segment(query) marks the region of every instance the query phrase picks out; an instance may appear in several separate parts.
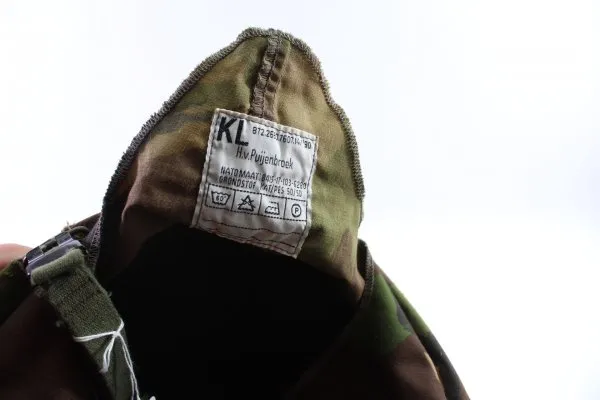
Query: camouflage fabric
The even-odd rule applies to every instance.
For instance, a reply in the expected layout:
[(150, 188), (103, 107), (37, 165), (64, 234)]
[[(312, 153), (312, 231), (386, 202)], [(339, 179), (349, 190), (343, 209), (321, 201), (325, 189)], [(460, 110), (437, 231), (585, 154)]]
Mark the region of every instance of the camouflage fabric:
[[(320, 292), (322, 296), (339, 297), (353, 309), (350, 318), (341, 321), (332, 341), (323, 340), (325, 350), (309, 360), (299, 375), (290, 374), (293, 383), (280, 384), (276, 398), (297, 399), (437, 399), (468, 400), (467, 395), (449, 360), (429, 329), (404, 296), (373, 261), (365, 243), (358, 239), (358, 229), (363, 216), (362, 202), (365, 192), (354, 133), (344, 112), (333, 100), (318, 60), (305, 43), (284, 32), (251, 28), (244, 31), (234, 43), (211, 56), (197, 67), (156, 114), (144, 125), (123, 157), (109, 185), (100, 214), (84, 222), (89, 228), (89, 264), (100, 282), (108, 287), (129, 273), (131, 283), (123, 286), (112, 298), (124, 320), (134, 359), (142, 378), (142, 385), (149, 380), (147, 371), (166, 367), (151, 365), (159, 356), (172, 357), (169, 351), (160, 352), (144, 325), (160, 314), (161, 298), (146, 308), (150, 298), (140, 298), (145, 278), (154, 274), (153, 284), (167, 285), (171, 282), (180, 282), (164, 298), (175, 297), (198, 290), (185, 284), (203, 278), (193, 274), (201, 265), (200, 261), (182, 278), (172, 268), (188, 268), (199, 256), (188, 248), (201, 242), (223, 252), (244, 252), (273, 277), (285, 269), (314, 270), (335, 282)], [(208, 145), (211, 123), (216, 109), (224, 109), (257, 117), (312, 133), (318, 137), (318, 155), (312, 183), (312, 224), (297, 259), (286, 263), (285, 256), (260, 258), (265, 251), (213, 242), (203, 237), (192, 223)], [(292, 298), (317, 296), (307, 277), (302, 288), (277, 288), (284, 283), (269, 284), (278, 297), (297, 289)], [(231, 292), (244, 291), (243, 277), (216, 269), (212, 270)], [(181, 315), (174, 309), (168, 318), (187, 318), (201, 306), (187, 307), (190, 296), (180, 298)], [(171, 346), (185, 345), (187, 339), (200, 341), (185, 327)], [(0, 275), (0, 297), (9, 298), (7, 286)], [(174, 254), (170, 259), (161, 259), (160, 245)], [(202, 316), (218, 305), (203, 303)], [(250, 280), (253, 271), (236, 270)], [(283, 300), (267, 293), (265, 297), (275, 303)], [(210, 350), (213, 338), (209, 336), (203, 351)], [(208, 292), (216, 286), (210, 283), (198, 293)], [(189, 231), (171, 230), (175, 226), (186, 226)], [(243, 336), (227, 343), (242, 343)], [(171, 268), (164, 276), (158, 268)], [(316, 331), (326, 315), (317, 320)], [(152, 351), (155, 358), (144, 356)], [(277, 309), (274, 315), (287, 312)], [(152, 342), (145, 347), (143, 340)]]
[[(117, 258), (105, 263), (114, 268), (127, 264), (148, 237), (175, 222), (189, 225), (192, 220), (205, 157), (211, 121), (216, 108), (267, 117), (276, 122), (319, 134), (318, 164), (313, 180), (313, 215), (312, 226), (299, 258), (320, 269), (346, 280), (349, 284), (350, 295), (358, 299), (365, 283), (356, 268), (357, 233), (362, 211), (361, 201), (364, 191), (354, 136), (346, 115), (332, 100), (317, 59), (302, 41), (280, 32), (249, 29), (240, 35), (236, 42), (204, 61), (183, 83), (159, 113), (148, 121), (123, 159), (106, 195), (102, 223), (104, 231), (120, 231), (120, 238), (115, 238)], [(112, 271), (98, 271), (106, 275)], [(121, 211), (110, 212), (114, 208)]]
[(465, 389), (441, 347), (425, 323), (402, 294), (373, 261), (367, 255), (366, 266), (366, 285), (360, 309), (354, 319), (318, 367), (307, 378), (305, 382), (300, 382), (291, 398), (310, 399), (450, 399), (462, 400), (468, 399)]
[[(114, 176), (107, 193), (101, 219), (101, 228), (93, 244), (98, 250), (98, 268), (113, 268), (99, 273), (109, 276), (128, 263), (145, 240), (174, 222), (191, 224), (206, 151), (211, 121), (215, 109), (220, 108), (261, 117), (313, 133), (319, 137), (318, 161), (313, 183), (313, 223), (298, 259), (322, 271), (346, 282), (348, 297), (360, 302), (359, 311), (330, 354), (313, 375), (307, 373), (304, 384), (294, 389), (298, 398), (382, 398), (466, 399), (466, 394), (450, 363), (428, 328), (398, 290), (366, 256), (363, 264), (358, 260), (359, 249), (358, 230), (361, 219), (364, 190), (355, 138), (346, 114), (332, 99), (318, 60), (306, 44), (286, 33), (274, 30), (247, 29), (234, 43), (210, 57), (196, 68), (158, 113), (151, 118), (134, 140)], [(109, 231), (119, 231), (120, 236), (104, 244)]]

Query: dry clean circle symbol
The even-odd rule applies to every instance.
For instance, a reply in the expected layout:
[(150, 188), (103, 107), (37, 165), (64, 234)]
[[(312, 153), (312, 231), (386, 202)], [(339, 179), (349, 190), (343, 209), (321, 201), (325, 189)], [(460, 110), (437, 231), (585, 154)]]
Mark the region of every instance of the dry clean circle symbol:
[(302, 213), (302, 209), (301, 206), (297, 203), (296, 203), (292, 205), (291, 209), (291, 213), (294, 218), (298, 218)]

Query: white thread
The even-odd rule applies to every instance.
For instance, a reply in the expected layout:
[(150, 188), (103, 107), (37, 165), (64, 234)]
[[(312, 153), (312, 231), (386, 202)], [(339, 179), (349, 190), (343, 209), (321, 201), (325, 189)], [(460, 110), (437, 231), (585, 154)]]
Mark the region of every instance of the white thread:
[(103, 356), (103, 365), (100, 372), (104, 374), (108, 372), (110, 366), (112, 353), (116, 340), (120, 338), (124, 356), (130, 375), (132, 395), (131, 398), (136, 400), (140, 400), (138, 386), (133, 367), (133, 363), (126, 343), (121, 332), (124, 327), (124, 323), (122, 319), (117, 330), (108, 332), (79, 337), (74, 337), (74, 340), (78, 342), (86, 342), (97, 339), (106, 337), (110, 337), (109, 342), (105, 349)]

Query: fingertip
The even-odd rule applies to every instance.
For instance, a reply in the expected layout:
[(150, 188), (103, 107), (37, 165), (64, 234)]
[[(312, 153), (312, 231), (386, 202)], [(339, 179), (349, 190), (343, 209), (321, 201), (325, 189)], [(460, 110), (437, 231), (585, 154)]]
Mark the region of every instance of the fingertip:
[(23, 245), (9, 243), (7, 244), (0, 244), (0, 269), (4, 268), (11, 262), (16, 259), (24, 257), (31, 248)]

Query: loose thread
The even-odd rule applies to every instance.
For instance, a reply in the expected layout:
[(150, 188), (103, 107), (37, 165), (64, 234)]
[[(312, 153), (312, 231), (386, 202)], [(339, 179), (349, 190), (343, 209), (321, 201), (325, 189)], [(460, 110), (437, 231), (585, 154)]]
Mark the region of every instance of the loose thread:
[(131, 399), (140, 400), (137, 380), (134, 373), (133, 364), (129, 350), (122, 333), (124, 326), (124, 321), (121, 319), (118, 329), (114, 331), (105, 332), (86, 336), (74, 337), (74, 340), (78, 342), (87, 342), (101, 338), (110, 337), (110, 339), (103, 354), (103, 363), (100, 371), (102, 374), (106, 374), (110, 368), (111, 358), (115, 343), (119, 338), (124, 356), (130, 375), (131, 386), (132, 394)]

